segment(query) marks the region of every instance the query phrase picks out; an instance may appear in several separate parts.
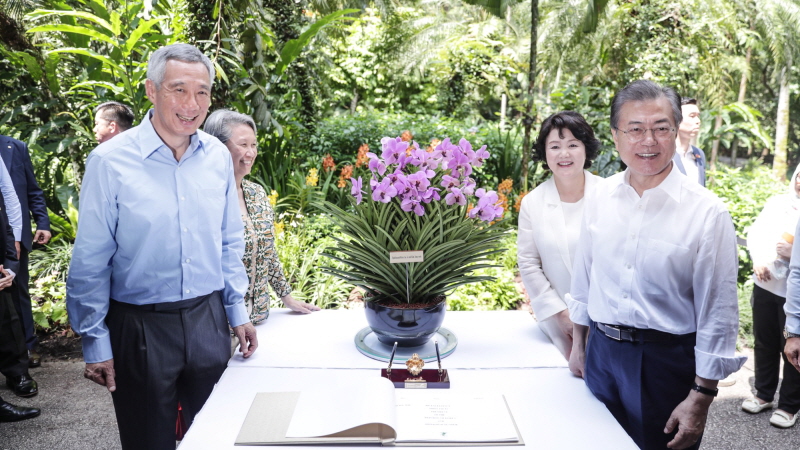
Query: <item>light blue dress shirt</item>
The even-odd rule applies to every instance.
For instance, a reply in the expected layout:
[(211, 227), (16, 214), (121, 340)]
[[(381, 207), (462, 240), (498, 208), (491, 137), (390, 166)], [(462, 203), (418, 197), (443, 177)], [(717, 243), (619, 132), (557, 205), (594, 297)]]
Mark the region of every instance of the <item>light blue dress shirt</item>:
[(113, 357), (105, 320), (110, 299), (138, 305), (176, 301), (193, 298), (220, 290), (230, 326), (237, 326), (250, 321), (242, 298), (249, 283), (242, 259), (244, 250), (243, 229), (230, 152), (219, 140), (201, 131), (194, 134), (187, 150), (179, 162), (156, 133), (149, 119), (152, 111), (140, 125), (99, 146), (89, 155), (81, 191), (79, 225), (67, 282), (67, 307), (72, 327), (82, 337), (84, 358), (87, 363), (102, 362)]
[[(790, 271), (787, 280), (787, 286), (786, 301), (784, 305), (784, 310), (786, 315), (785, 328), (788, 331), (795, 334), (800, 334), (800, 245), (793, 245), (790, 260)], [(795, 233), (795, 237), (800, 236), (800, 222), (798, 222)]]
[(15, 241), (21, 241), (22, 217), (21, 206), (13, 184), (13, 182), (7, 169), (4, 164), (0, 163), (0, 191), (2, 192), (9, 224), (11, 225)]

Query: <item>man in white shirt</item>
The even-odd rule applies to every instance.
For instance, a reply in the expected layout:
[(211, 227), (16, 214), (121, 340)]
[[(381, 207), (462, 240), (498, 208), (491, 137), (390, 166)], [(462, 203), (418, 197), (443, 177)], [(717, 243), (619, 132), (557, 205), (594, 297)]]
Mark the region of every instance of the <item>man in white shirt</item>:
[(586, 383), (641, 448), (699, 448), (709, 406), (715, 397), (717, 381), (740, 368), (746, 358), (734, 357), (738, 328), (736, 239), (730, 215), (717, 197), (678, 171), (674, 164), (676, 125), (681, 122), (680, 98), (674, 90), (640, 79), (616, 94), (611, 107), (612, 138), (627, 170), (599, 182), (586, 199), (581, 234), (576, 251), (569, 304), (570, 316), (574, 324), (574, 339), (569, 368)]
[(699, 133), (701, 121), (699, 109), (697, 105), (697, 100), (693, 98), (682, 98), (681, 102), (682, 120), (678, 128), (678, 138), (676, 142), (677, 148), (673, 160), (680, 172), (693, 180), (697, 180), (700, 185), (705, 186), (706, 184), (705, 172), (706, 160), (704, 152), (691, 144)]

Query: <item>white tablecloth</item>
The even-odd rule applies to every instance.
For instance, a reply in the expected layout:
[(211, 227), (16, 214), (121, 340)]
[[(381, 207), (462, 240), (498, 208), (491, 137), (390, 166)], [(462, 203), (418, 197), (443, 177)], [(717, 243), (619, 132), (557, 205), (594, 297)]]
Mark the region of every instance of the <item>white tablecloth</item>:
[[(590, 392), (582, 380), (572, 376), (566, 368), (540, 368), (536, 369), (450, 370), (451, 390), (469, 392), (496, 392), (504, 395), (527, 448), (554, 450), (596, 449), (635, 450), (636, 446), (606, 409)], [(234, 442), (256, 393), (274, 391), (300, 391), (305, 386), (327, 383), (335, 390), (337, 380), (373, 377), (380, 376), (377, 370), (294, 369), (229, 367), (180, 445), (179, 450), (209, 449), (213, 450), (259, 448), (265, 447), (234, 446)], [(281, 447), (296, 450), (304, 447)], [(515, 447), (493, 447), (507, 449)]]
[[(387, 364), (371, 359), (358, 352), (354, 340), (356, 334), (367, 325), (364, 310), (325, 310), (306, 315), (294, 313), (286, 309), (271, 310), (269, 319), (256, 327), (258, 333), (259, 347), (254, 355), (246, 360), (238, 352), (229, 363), (229, 367), (268, 368), (382, 368)], [(453, 332), (458, 340), (458, 345), (452, 355), (443, 360), (443, 367), (449, 369), (470, 368), (544, 368), (567, 367), (567, 362), (545, 336), (529, 313), (521, 311), (493, 311), (481, 312), (447, 311), (442, 326)]]

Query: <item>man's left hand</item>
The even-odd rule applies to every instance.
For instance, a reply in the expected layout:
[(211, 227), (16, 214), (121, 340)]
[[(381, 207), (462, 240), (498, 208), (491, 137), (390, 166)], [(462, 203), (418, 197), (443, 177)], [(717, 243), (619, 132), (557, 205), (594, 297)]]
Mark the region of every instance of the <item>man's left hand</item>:
[(674, 431), (677, 425), (678, 430), (675, 437), (667, 445), (668, 448), (675, 449), (684, 449), (696, 443), (703, 433), (705, 426), (709, 407), (713, 399), (713, 397), (693, 391), (691, 391), (688, 397), (674, 409), (665, 427), (664, 432), (668, 434)]
[(794, 337), (789, 337), (786, 341), (784, 352), (790, 363), (800, 372), (800, 338)]
[(34, 237), (34, 242), (43, 245), (48, 243), (51, 237), (51, 232), (47, 230), (36, 230)]
[(7, 288), (11, 287), (15, 276), (12, 272), (10, 272), (6, 269), (0, 263), (0, 274), (2, 274), (2, 278), (0, 278), (0, 290), (3, 290)]
[(256, 330), (251, 321), (235, 327), (233, 327), (233, 332), (238, 339), (240, 344), (239, 350), (242, 354), (244, 358), (250, 357), (256, 350), (258, 346), (258, 343)]

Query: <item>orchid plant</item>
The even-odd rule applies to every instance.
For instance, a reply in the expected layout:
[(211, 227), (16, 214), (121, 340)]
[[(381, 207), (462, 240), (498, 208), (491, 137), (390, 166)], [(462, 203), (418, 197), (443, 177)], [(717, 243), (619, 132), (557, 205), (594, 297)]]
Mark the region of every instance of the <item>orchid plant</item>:
[[(347, 238), (337, 240), (337, 247), (327, 249), (325, 256), (347, 264), (349, 271), (326, 266), (323, 270), (368, 291), (367, 299), (387, 303), (432, 304), (460, 285), (493, 279), (491, 277), (471, 275), (474, 270), (491, 266), (486, 260), (487, 256), (499, 252), (497, 244), (503, 233), (497, 222), (504, 215), (496, 192), (478, 188), (472, 174), (474, 168), (481, 167), (490, 155), (485, 146), (475, 151), (466, 139), (461, 139), (457, 145), (447, 139), (428, 151), (399, 138), (386, 137), (381, 140), (382, 154), (368, 153), (371, 176), (367, 183), (360, 177), (351, 180), (352, 212), (328, 203), (324, 207)], [(390, 262), (390, 251), (423, 251), (423, 262), (394, 264)]]

